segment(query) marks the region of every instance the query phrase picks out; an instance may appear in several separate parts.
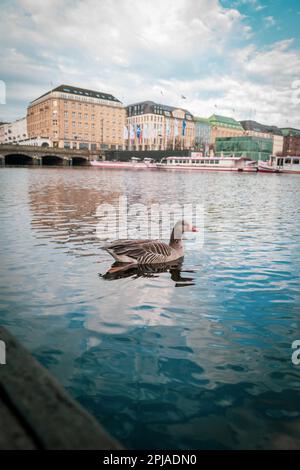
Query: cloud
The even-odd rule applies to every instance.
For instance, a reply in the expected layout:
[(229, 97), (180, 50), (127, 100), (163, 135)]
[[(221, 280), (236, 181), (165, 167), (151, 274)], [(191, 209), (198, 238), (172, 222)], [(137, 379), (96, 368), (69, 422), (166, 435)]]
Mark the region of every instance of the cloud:
[[(0, 54), (0, 78), (7, 84), (7, 106), (0, 105), (0, 119), (11, 119), (24, 115), (27, 103), (54, 86), (64, 83), (110, 92), (126, 103), (147, 99), (163, 101), (167, 104), (184, 106), (199, 115), (207, 115), (216, 110), (215, 105), (230, 114), (234, 108), (236, 116), (245, 117), (257, 109), (257, 116), (267, 122), (272, 120), (277, 123), (293, 118), (300, 124), (296, 111), (288, 101), (292, 81), (300, 76), (299, 52), (290, 39), (272, 44), (264, 48), (255, 45), (255, 33), (239, 10), (237, 2), (226, 8), (217, 0), (129, 0), (45, 0), (41, 3), (34, 0), (1, 0), (5, 4), (0, 21), (0, 39), (2, 46)], [(262, 6), (257, 0), (241, 0), (252, 5), (256, 10)], [(181, 103), (181, 94), (188, 97)]]
[(273, 16), (266, 16), (268, 17), (264, 17), (264, 21), (266, 26), (268, 27), (272, 27), (276, 25), (277, 23), (277, 22)]

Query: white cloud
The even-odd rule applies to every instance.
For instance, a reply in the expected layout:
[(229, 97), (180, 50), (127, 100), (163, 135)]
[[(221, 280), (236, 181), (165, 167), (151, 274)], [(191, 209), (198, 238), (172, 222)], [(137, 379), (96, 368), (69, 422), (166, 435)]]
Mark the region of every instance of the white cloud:
[(264, 17), (264, 20), (266, 27), (272, 27), (276, 25), (277, 23), (277, 22), (273, 16), (266, 16), (268, 17)]
[[(287, 119), (295, 119), (294, 125), (300, 125), (296, 110), (290, 103), (291, 83), (300, 76), (300, 56), (290, 39), (273, 44), (263, 49), (248, 43), (250, 38), (255, 40), (254, 32), (237, 7), (225, 8), (216, 0), (100, 0), (45, 0), (41, 3), (34, 0), (16, 0), (8, 3), (0, 19), (0, 39), (2, 46), (0, 57), (0, 79), (6, 80), (8, 105), (0, 107), (0, 118), (10, 119), (24, 114), (27, 103), (53, 86), (65, 83), (101, 90), (112, 93), (126, 103), (147, 99), (159, 100), (167, 104), (184, 106), (199, 115), (207, 115), (217, 110), (231, 114), (235, 109), (235, 117), (245, 117), (254, 114), (265, 122), (281, 123)], [(255, 10), (263, 6), (258, 1), (249, 0)], [(180, 94), (187, 96), (187, 100), (180, 101)]]

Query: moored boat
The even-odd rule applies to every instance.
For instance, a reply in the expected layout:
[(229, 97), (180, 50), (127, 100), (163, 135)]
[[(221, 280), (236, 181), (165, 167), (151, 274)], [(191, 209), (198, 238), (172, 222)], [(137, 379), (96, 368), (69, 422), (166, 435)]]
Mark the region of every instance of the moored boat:
[(271, 156), (268, 162), (259, 161), (258, 165), (258, 169), (260, 172), (271, 173), (285, 173), (300, 174), (300, 156)]
[(157, 164), (158, 169), (167, 170), (214, 171), (226, 171), (249, 172), (257, 172), (257, 162), (247, 157), (204, 157), (192, 152), (191, 156), (179, 157), (181, 156), (172, 156), (163, 158), (160, 163)]
[(145, 170), (150, 170), (157, 169), (157, 165), (152, 158), (144, 158), (141, 162), (140, 158), (132, 157), (130, 161), (120, 161), (98, 160), (94, 160), (90, 162), (93, 167), (105, 169), (124, 169)]

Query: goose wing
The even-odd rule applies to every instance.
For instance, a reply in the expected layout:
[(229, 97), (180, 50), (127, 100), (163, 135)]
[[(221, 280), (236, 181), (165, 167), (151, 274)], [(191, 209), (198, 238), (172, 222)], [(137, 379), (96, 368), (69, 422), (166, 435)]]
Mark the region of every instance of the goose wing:
[(157, 263), (161, 263), (165, 262), (168, 257), (172, 254), (172, 250), (170, 246), (158, 240), (121, 240), (112, 243), (104, 247), (118, 256), (127, 256), (135, 260), (139, 263), (146, 264)]

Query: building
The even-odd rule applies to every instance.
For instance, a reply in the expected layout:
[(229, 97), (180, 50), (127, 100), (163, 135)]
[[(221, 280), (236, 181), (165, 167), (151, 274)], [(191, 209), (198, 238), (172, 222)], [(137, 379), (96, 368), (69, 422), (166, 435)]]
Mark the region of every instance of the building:
[(27, 139), (27, 122), (26, 117), (18, 119), (11, 123), (2, 123), (0, 126), (0, 143), (4, 143), (17, 144), (21, 143), (23, 140)]
[(300, 156), (300, 133), (299, 136), (295, 135), (286, 135), (284, 138), (283, 151), (283, 155), (287, 155), (285, 156), (291, 155), (296, 156)]
[(158, 150), (191, 149), (194, 147), (195, 133), (195, 128), (192, 114), (187, 110), (156, 103), (152, 101), (144, 101), (138, 103), (132, 104), (127, 107), (127, 124), (124, 131), (124, 138), (125, 148), (129, 150)]
[(290, 128), (281, 128), (281, 129), (283, 136), (293, 136), (300, 137), (300, 129)]
[(210, 127), (211, 125), (210, 143), (214, 148), (217, 138), (242, 136), (244, 134), (244, 130), (240, 123), (234, 119), (229, 117), (217, 115), (213, 114), (209, 119)]
[(284, 142), (284, 138), (283, 135), (276, 135), (274, 133), (273, 138), (273, 150), (272, 154), (274, 155), (278, 155), (283, 153)]
[(8, 123), (4, 122), (1, 122), (0, 125), (0, 144), (1, 144), (5, 143), (5, 139), (7, 134)]
[(37, 137), (35, 138), (28, 138), (20, 142), (19, 141), (20, 145), (36, 146), (43, 147), (50, 147), (52, 146), (52, 142), (49, 138), (43, 137)]
[(211, 126), (210, 122), (208, 118), (194, 117), (195, 129), (195, 149), (197, 150), (201, 150), (204, 154), (208, 154), (211, 137)]
[(216, 156), (245, 156), (257, 161), (260, 160), (268, 160), (273, 150), (273, 140), (270, 134), (268, 138), (251, 136), (222, 137), (216, 139)]
[(27, 118), (28, 138), (33, 139), (44, 138), (49, 139), (54, 147), (84, 149), (123, 149), (123, 132), (126, 112), (121, 102), (116, 98), (109, 94), (66, 85), (61, 85), (46, 93), (29, 104), (27, 111)]
[(248, 120), (240, 122), (245, 131), (245, 134), (249, 136), (264, 138), (273, 138), (273, 145), (272, 154), (274, 155), (281, 154), (283, 150), (283, 137), (281, 129), (276, 126), (272, 126), (261, 124), (255, 121), (251, 120)]

